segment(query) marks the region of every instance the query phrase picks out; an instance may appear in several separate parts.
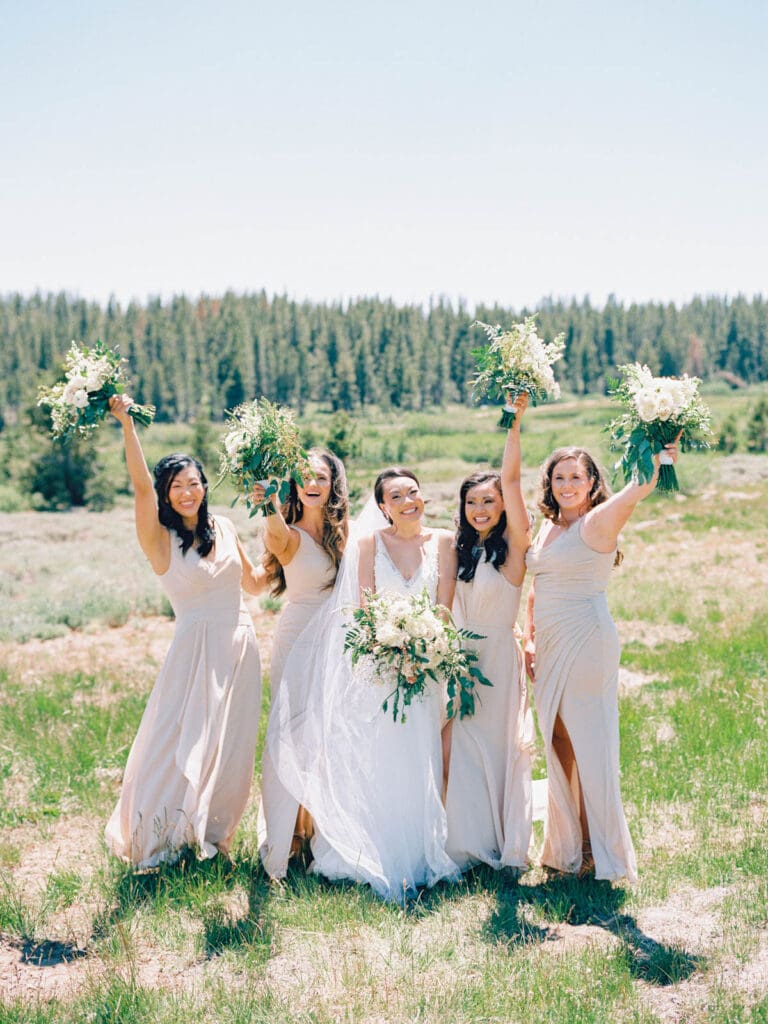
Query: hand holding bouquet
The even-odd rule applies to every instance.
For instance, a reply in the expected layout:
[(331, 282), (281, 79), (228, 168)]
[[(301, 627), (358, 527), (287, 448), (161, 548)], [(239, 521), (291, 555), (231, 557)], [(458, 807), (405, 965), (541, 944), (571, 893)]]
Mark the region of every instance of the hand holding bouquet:
[[(65, 360), (65, 378), (49, 388), (39, 388), (38, 405), (50, 406), (53, 438), (66, 440), (75, 434), (83, 435), (94, 429), (108, 415), (110, 398), (123, 392), (126, 382), (122, 360), (117, 351), (107, 349), (99, 339), (91, 349), (81, 348), (73, 341)], [(145, 426), (152, 422), (155, 414), (155, 407), (132, 404), (127, 412), (133, 419)]]
[[(276, 494), (280, 502), (285, 502), (290, 492), (290, 478), (301, 486), (304, 475), (308, 473), (307, 455), (300, 443), (298, 430), (291, 412), (271, 403), (265, 397), (239, 406), (229, 413), (229, 429), (223, 439), (220, 454), (221, 479), (228, 475), (245, 499), (250, 515), (255, 515), (260, 509), (266, 515), (273, 514), (272, 496)], [(255, 501), (252, 493), (256, 485), (260, 485), (261, 501)]]
[(610, 431), (612, 448), (622, 450), (622, 455), (614, 469), (622, 471), (624, 482), (649, 483), (655, 471), (654, 455), (661, 453), (657, 487), (661, 491), (678, 491), (679, 487), (674, 465), (665, 459), (665, 446), (674, 442), (680, 437), (683, 450), (709, 447), (710, 415), (698, 392), (699, 379), (685, 375), (679, 379), (668, 377), (655, 378), (647, 366), (636, 363), (618, 367), (625, 379), (613, 383), (609, 392), (625, 409), (605, 428)]
[(473, 395), (476, 400), (487, 397), (495, 401), (509, 398), (511, 402), (505, 406), (499, 425), (508, 429), (515, 421), (514, 401), (521, 393), (528, 393), (533, 405), (550, 398), (557, 399), (560, 395), (560, 388), (554, 377), (552, 365), (563, 356), (564, 336), (559, 334), (551, 343), (544, 343), (536, 333), (535, 316), (529, 316), (524, 322), (515, 324), (507, 331), (478, 321), (474, 324), (483, 328), (490, 342), (489, 348), (473, 350), (479, 368), (473, 382)]
[(365, 606), (354, 610), (352, 622), (345, 637), (344, 650), (352, 651), (352, 663), (360, 669), (362, 676), (392, 689), (381, 706), (386, 713), (391, 699), (393, 721), (406, 722), (405, 709), (425, 691), (430, 680), (437, 683), (445, 679), (448, 693), (447, 716), (452, 719), (458, 709), (461, 719), (474, 713), (475, 685), (492, 685), (475, 664), (478, 655), (462, 646), (463, 639), (483, 639), (479, 635), (457, 628), (450, 619), (446, 622), (432, 604), (426, 591), (413, 596), (366, 592)]

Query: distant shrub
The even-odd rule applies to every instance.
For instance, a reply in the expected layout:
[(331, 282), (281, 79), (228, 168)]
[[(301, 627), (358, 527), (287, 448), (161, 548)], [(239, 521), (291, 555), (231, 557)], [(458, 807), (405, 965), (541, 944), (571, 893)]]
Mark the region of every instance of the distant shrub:
[(761, 398), (752, 411), (746, 425), (746, 446), (749, 452), (758, 453), (768, 451), (768, 399)]
[(727, 454), (731, 454), (738, 449), (740, 442), (740, 436), (738, 424), (735, 416), (731, 414), (723, 421), (718, 436), (717, 445), (717, 449)]

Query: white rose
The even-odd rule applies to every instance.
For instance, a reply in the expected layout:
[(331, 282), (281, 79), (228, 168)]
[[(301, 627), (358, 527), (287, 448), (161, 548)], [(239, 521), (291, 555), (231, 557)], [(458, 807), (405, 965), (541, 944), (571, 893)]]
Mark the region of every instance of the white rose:
[(656, 419), (658, 416), (657, 393), (648, 389), (643, 389), (635, 395), (635, 405), (640, 419), (646, 422), (650, 422)]
[(656, 405), (657, 409), (657, 418), (662, 421), (668, 420), (674, 412), (674, 402), (672, 397), (665, 389), (659, 392)]
[(89, 402), (88, 394), (85, 389), (79, 389), (74, 394), (72, 404), (77, 408), (83, 409), (88, 406)]
[(87, 380), (85, 375), (79, 372), (75, 372), (69, 376), (67, 387), (70, 387), (74, 390), (78, 390), (85, 389), (87, 384)]
[(390, 647), (396, 647), (401, 645), (402, 641), (402, 635), (400, 630), (392, 623), (387, 621), (380, 623), (377, 632), (377, 639), (380, 643)]

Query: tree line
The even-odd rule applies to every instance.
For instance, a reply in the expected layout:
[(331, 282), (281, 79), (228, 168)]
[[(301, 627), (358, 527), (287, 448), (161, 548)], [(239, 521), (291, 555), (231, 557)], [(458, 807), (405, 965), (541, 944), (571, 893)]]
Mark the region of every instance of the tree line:
[(100, 338), (127, 358), (135, 399), (157, 406), (159, 420), (188, 421), (207, 411), (218, 419), (225, 410), (259, 394), (302, 411), (307, 402), (318, 402), (332, 409), (353, 412), (369, 404), (412, 410), (471, 400), (472, 350), (485, 344), (484, 336), (473, 320), (506, 326), (536, 311), (539, 333), (546, 341), (563, 331), (566, 355), (556, 369), (564, 390), (579, 394), (603, 392), (619, 364), (639, 360), (661, 375), (693, 374), (706, 380), (721, 376), (736, 386), (768, 380), (768, 298), (696, 298), (684, 305), (648, 303), (626, 305), (612, 298), (602, 308), (583, 301), (542, 301), (536, 310), (478, 306), (473, 312), (441, 299), (424, 308), (375, 298), (355, 300), (345, 304), (299, 302), (261, 292), (241, 295), (229, 292), (220, 297), (156, 299), (122, 306), (114, 300), (104, 306), (60, 293), (0, 296), (0, 425), (17, 421), (20, 410), (34, 401), (38, 384), (56, 380), (71, 340), (88, 345)]

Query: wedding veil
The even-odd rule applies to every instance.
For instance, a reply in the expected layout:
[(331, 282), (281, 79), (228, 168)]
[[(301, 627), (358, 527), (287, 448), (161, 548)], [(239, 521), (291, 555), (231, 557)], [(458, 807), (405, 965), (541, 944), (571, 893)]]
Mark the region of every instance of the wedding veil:
[(355, 877), (370, 884), (380, 895), (389, 896), (389, 885), (381, 864), (375, 820), (371, 812), (369, 779), (375, 719), (380, 712), (382, 693), (375, 687), (355, 685), (350, 655), (344, 653), (345, 628), (359, 602), (358, 553), (360, 539), (387, 525), (372, 496), (350, 526), (350, 534), (332, 593), (320, 607), (291, 650), (273, 700), (266, 741), (266, 746), (283, 787), (312, 815), (316, 829), (315, 841), (339, 858), (339, 877), (348, 877), (351, 864)]

